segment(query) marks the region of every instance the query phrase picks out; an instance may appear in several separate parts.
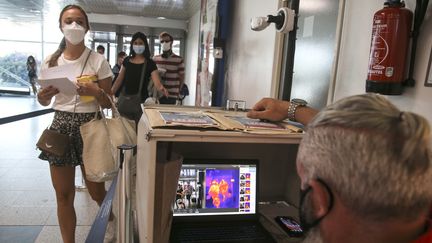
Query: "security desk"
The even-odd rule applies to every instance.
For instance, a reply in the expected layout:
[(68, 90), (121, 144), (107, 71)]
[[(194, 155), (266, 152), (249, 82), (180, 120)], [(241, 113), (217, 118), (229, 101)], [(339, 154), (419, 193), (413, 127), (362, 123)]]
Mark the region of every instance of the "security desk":
[[(161, 188), (156, 188), (156, 165), (160, 158), (166, 158), (171, 151), (186, 158), (214, 158), (259, 159), (259, 170), (258, 187), (259, 193), (258, 202), (268, 202), (262, 205), (270, 205), (276, 202), (286, 202), (297, 206), (300, 184), (297, 174), (295, 162), (298, 146), (303, 134), (297, 133), (279, 135), (251, 134), (235, 131), (224, 131), (200, 129), (160, 128), (155, 129), (150, 126), (149, 118), (144, 111), (138, 125), (137, 159), (136, 204), (140, 242), (152, 243), (160, 240), (154, 233), (155, 227), (165, 227), (155, 225), (156, 216), (155, 211), (161, 202), (159, 201), (163, 192)], [(179, 110), (197, 110), (210, 109), (217, 112), (235, 112), (206, 108), (178, 107)], [(175, 194), (167, 198), (172, 202)], [(289, 210), (295, 210), (294, 206)]]

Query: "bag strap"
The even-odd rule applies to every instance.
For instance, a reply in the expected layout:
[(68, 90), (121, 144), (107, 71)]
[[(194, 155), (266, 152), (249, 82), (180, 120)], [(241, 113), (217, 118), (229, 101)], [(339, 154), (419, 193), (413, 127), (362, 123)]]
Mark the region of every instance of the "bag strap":
[[(137, 94), (141, 95), (142, 88), (143, 88), (145, 72), (146, 70), (148, 60), (146, 58), (143, 64), (143, 67), (141, 71), (139, 87), (138, 93)], [(126, 87), (124, 84), (123, 87), (121, 91), (121, 93), (126, 94), (125, 91)], [(127, 60), (130, 62), (130, 59)]]
[[(117, 154), (117, 148), (114, 144), (108, 125), (108, 120), (103, 112), (103, 108), (99, 106), (99, 111), (101, 114), (101, 118), (108, 136), (110, 144), (112, 157), (115, 159)], [(125, 118), (121, 117), (119, 112), (115, 105), (113, 100), (112, 97), (104, 93), (105, 95), (109, 100), (111, 104), (113, 113), (113, 118), (115, 117), (119, 118), (122, 125), (123, 131), (124, 133), (127, 137), (129, 141), (133, 141), (133, 140), (129, 133), (127, 132), (128, 130), (125, 123)], [(95, 120), (98, 112), (98, 111), (96, 111), (95, 118)]]
[[(80, 74), (79, 77), (81, 77), (87, 64), (87, 63), (92, 51), (90, 49), (86, 58)], [(74, 120), (74, 119), (76, 112), (76, 108), (79, 97), (78, 95), (75, 95), (75, 99), (74, 106), (73, 115), (71, 121), (71, 125)], [(72, 134), (72, 130), (70, 134), (71, 136)]]
[(83, 73), (89, 58), (92, 52), (92, 50), (89, 50), (88, 54), (85, 61), (80, 74), (79, 76), (81, 77)]
[[(87, 63), (91, 54), (92, 50), (89, 50), (88, 54), (86, 58), (80, 74), (79, 77), (81, 77), (83, 73)], [(75, 97), (74, 108), (72, 120), (73, 121), (76, 111), (76, 107), (78, 99), (79, 96), (77, 94)]]
[(145, 58), (145, 63), (144, 61), (143, 66), (140, 79), (139, 92), (137, 93), (141, 95), (142, 88), (143, 86), (145, 73), (147, 65), (147, 61), (148, 62)]
[[(92, 51), (90, 49), (86, 58), (80, 74), (81, 77), (82, 75), (87, 64), (87, 63)], [(71, 125), (73, 121), (75, 116), (77, 103), (78, 101), (79, 96), (77, 95), (75, 95), (75, 99), (74, 106), (73, 115), (71, 121)], [(72, 130), (71, 133), (68, 135), (72, 135)], [(49, 127), (51, 127), (50, 125)]]

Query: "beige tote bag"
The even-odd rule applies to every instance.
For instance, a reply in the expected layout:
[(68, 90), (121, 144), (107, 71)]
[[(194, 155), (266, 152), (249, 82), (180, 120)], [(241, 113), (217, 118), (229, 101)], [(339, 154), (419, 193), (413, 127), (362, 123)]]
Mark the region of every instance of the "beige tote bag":
[(112, 106), (112, 118), (107, 118), (101, 109), (102, 119), (97, 117), (98, 112), (97, 111), (94, 119), (84, 124), (80, 127), (80, 131), (83, 141), (83, 160), (87, 179), (94, 182), (101, 182), (113, 179), (119, 170), (119, 165), (117, 159), (117, 147), (124, 144), (129, 145), (136, 145), (137, 138), (136, 131), (136, 126), (134, 121), (122, 117), (110, 98)]

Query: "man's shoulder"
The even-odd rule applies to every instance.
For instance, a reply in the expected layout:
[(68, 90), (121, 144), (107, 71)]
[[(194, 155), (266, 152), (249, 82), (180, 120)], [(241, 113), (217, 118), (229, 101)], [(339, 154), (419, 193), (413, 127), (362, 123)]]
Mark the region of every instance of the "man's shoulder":
[(172, 58), (184, 60), (183, 59), (181, 56), (174, 53), (170, 56)]
[(166, 64), (167, 60), (167, 59), (162, 57), (161, 55), (156, 55), (158, 56), (155, 56), (152, 58), (152, 62), (153, 61), (157, 64)]

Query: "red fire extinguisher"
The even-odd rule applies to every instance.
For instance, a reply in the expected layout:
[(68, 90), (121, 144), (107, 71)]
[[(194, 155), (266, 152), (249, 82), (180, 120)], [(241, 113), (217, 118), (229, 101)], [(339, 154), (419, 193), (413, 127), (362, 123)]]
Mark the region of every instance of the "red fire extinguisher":
[(406, 76), (407, 58), (413, 14), (409, 9), (405, 8), (405, 2), (398, 0), (387, 0), (384, 4), (384, 8), (378, 11), (374, 14), (372, 32), (372, 36), (369, 60), (368, 73), (366, 84), (366, 92), (370, 92), (379, 93), (387, 95), (397, 95), (402, 93), (402, 84)]

